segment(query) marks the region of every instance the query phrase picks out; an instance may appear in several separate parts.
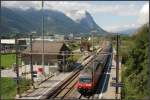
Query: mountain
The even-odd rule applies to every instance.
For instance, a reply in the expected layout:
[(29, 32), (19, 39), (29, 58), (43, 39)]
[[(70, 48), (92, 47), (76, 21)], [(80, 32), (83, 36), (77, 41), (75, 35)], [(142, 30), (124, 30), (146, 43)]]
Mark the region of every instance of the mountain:
[(95, 30), (99, 33), (100, 32), (102, 34), (106, 34), (106, 31), (105, 31), (97, 25), (92, 17), (89, 12), (82, 10), (72, 10), (74, 11), (70, 11), (72, 12), (65, 14), (77, 23), (79, 23), (79, 25), (84, 27), (84, 29), (88, 31)]
[(2, 22), (0, 30), (0, 33), (25, 33), (36, 32), (37, 34), (41, 34), (42, 30), (42, 13), (44, 16), (44, 33), (48, 33), (47, 34), (51, 33), (64, 34), (68, 34), (72, 33), (77, 34), (85, 34), (90, 33), (93, 29), (97, 31), (97, 33), (102, 34), (107, 34), (107, 32), (105, 31), (97, 25), (90, 14), (86, 11), (82, 12), (85, 14), (81, 14), (77, 12), (73, 14), (75, 14), (79, 16), (76, 20), (73, 20), (72, 17), (71, 17), (64, 13), (59, 11), (53, 10), (46, 10), (46, 9), (42, 12), (41, 10), (37, 10), (33, 8), (31, 8), (27, 10), (15, 9), (14, 7), (13, 9), (2, 7), (2, 14), (1, 12), (2, 18)]
[(119, 31), (119, 33), (124, 34), (131, 35), (137, 31), (137, 28), (130, 28), (125, 30)]

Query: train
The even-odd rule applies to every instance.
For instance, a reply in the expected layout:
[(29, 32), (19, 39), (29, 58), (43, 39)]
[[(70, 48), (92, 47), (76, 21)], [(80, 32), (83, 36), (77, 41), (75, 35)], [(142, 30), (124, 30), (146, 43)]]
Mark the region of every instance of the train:
[[(83, 95), (87, 95), (93, 93), (94, 89), (95, 91), (95, 87), (96, 87), (99, 80), (103, 72), (104, 67), (106, 64), (111, 55), (112, 49), (112, 45), (108, 40), (103, 48), (102, 47), (101, 53), (96, 54), (96, 57), (89, 62), (91, 63), (88, 63), (85, 67), (84, 65), (84, 69), (80, 72), (78, 81), (76, 85), (76, 87), (79, 93)], [(100, 54), (103, 53), (105, 54)]]

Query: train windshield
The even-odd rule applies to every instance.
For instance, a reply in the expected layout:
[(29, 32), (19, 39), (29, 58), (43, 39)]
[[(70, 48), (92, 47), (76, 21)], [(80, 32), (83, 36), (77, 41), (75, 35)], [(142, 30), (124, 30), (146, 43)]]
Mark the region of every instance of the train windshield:
[(91, 78), (80, 78), (79, 81), (84, 83), (88, 83), (92, 82)]

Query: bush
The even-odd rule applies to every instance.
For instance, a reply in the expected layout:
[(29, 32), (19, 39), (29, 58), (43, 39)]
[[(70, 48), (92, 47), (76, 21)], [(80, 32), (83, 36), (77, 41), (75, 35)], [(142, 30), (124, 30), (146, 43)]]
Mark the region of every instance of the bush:
[[(122, 89), (124, 94), (125, 94), (125, 99), (142, 99), (146, 97), (148, 97), (148, 78), (149, 74), (148, 67), (148, 44), (149, 40), (148, 38), (149, 30), (147, 26), (143, 26), (136, 34), (129, 39), (128, 38), (129, 43), (125, 44), (127, 45), (126, 48), (128, 50), (126, 53), (123, 48), (122, 53), (123, 61), (124, 65), (125, 63), (126, 68), (123, 72), (123, 82), (125, 83), (125, 87)], [(128, 44), (132, 42), (132, 46), (131, 44)]]

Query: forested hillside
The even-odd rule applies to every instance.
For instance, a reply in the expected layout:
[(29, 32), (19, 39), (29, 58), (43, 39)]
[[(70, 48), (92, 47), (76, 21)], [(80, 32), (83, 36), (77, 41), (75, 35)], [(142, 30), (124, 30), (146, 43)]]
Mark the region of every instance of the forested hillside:
[(149, 28), (148, 24), (145, 24), (131, 37), (127, 39), (128, 38), (125, 38), (122, 40), (124, 44), (123, 43), (123, 47), (121, 47), (122, 61), (123, 65), (122, 66), (123, 70), (122, 75), (122, 80), (125, 84), (124, 88), (122, 89), (123, 93), (123, 98), (128, 100), (139, 99), (148, 99), (149, 92), (148, 83), (149, 77), (148, 62), (149, 64), (148, 57), (149, 37)]
[(97, 25), (90, 13), (86, 11), (83, 13), (85, 13), (83, 17), (82, 15), (80, 21), (77, 22), (73, 20), (64, 13), (56, 10), (43, 10), (43, 13), (42, 10), (37, 10), (33, 8), (27, 10), (15, 9), (8, 8), (4, 7), (1, 8), (2, 13), (1, 14), (2, 22), (0, 30), (0, 34), (5, 35), (11, 35), (17, 33), (21, 33), (28, 34), (26, 33), (36, 32), (37, 34), (41, 34), (42, 32), (42, 13), (44, 17), (44, 33), (47, 35), (49, 35), (53, 33), (58, 34), (69, 34), (71, 33), (78, 34), (80, 35), (81, 33), (86, 34), (90, 33), (93, 29), (97, 31), (97, 34), (107, 34), (107, 32)]

